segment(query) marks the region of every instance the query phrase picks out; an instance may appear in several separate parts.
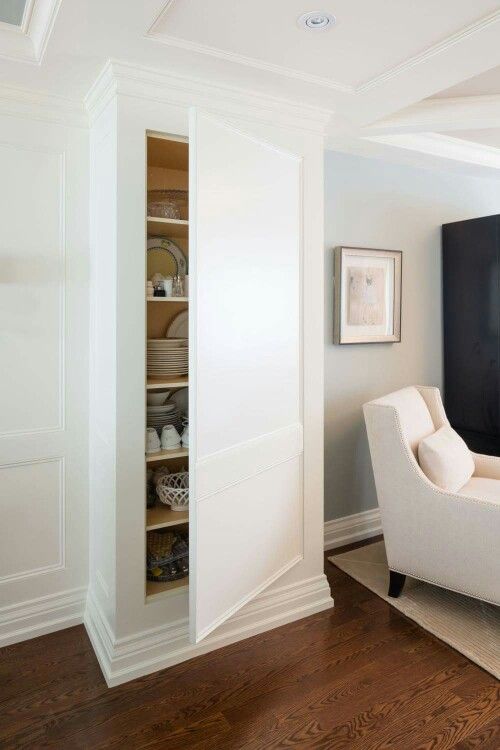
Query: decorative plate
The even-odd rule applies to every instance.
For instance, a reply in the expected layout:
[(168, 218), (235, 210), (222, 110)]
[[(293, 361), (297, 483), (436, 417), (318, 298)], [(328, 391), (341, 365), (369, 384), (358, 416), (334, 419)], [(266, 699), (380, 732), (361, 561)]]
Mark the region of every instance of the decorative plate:
[(164, 276), (172, 276), (179, 275), (183, 276), (187, 274), (187, 260), (183, 252), (172, 240), (160, 237), (154, 237), (147, 240), (147, 275), (149, 279), (156, 273), (160, 273)]
[(167, 329), (166, 336), (170, 338), (173, 337), (178, 337), (187, 338), (189, 331), (189, 324), (188, 326), (189, 315), (187, 310), (181, 310), (172, 320)]

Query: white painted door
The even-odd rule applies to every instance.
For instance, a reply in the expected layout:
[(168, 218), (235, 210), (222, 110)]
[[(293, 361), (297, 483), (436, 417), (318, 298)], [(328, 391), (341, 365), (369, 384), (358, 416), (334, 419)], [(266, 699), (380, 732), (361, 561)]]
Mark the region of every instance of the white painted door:
[(200, 641), (302, 558), (303, 513), (301, 383), (301, 159), (201, 112), (192, 112), (190, 127), (190, 350), (190, 416), (191, 430), (190, 463), (190, 617), (192, 641)]

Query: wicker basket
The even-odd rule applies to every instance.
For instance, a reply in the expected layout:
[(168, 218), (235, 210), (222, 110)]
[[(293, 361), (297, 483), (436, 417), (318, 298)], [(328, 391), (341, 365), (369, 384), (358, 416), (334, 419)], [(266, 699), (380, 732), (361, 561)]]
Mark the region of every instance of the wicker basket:
[(189, 504), (189, 475), (187, 471), (163, 476), (158, 482), (156, 488), (158, 497), (162, 503), (170, 506), (172, 511), (182, 511), (187, 509)]

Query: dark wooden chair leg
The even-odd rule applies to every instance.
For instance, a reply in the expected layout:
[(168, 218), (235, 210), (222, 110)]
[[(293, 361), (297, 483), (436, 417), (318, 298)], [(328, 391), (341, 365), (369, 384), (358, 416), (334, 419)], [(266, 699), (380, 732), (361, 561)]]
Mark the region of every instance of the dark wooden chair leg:
[(390, 570), (390, 579), (388, 595), (389, 596), (394, 598), (398, 598), (402, 591), (406, 580), (406, 575)]

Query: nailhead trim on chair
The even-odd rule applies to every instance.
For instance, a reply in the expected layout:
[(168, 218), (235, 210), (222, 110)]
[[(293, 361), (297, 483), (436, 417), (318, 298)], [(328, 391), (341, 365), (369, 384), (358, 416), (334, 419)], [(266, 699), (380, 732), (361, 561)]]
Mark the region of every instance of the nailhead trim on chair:
[[(488, 500), (463, 496), (437, 489), (433, 483), (428, 479), (420, 468), (412, 451), (410, 451), (404, 436), (398, 412), (394, 406), (386, 404), (371, 404), (370, 406), (392, 410), (394, 414), (400, 440), (404, 450), (410, 462), (411, 469), (416, 475), (419, 480), (424, 482), (429, 488), (432, 493), (438, 496), (455, 499), (464, 502), (498, 509), (498, 504)], [(487, 598), (479, 596), (474, 592), (444, 586), (434, 579), (423, 577), (417, 573), (394, 568), (390, 569), (395, 571), (441, 587), (494, 605), (499, 606), (500, 602), (494, 602)]]

